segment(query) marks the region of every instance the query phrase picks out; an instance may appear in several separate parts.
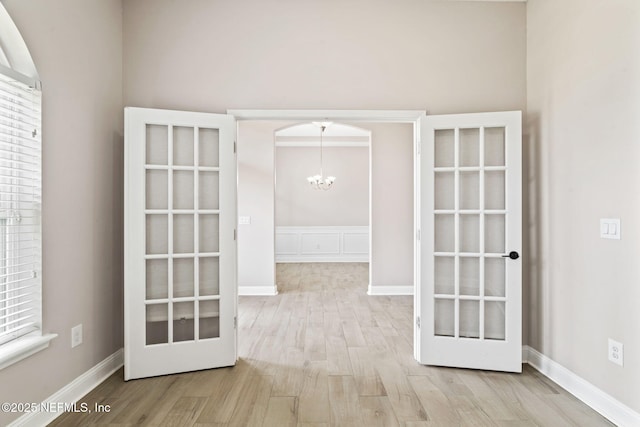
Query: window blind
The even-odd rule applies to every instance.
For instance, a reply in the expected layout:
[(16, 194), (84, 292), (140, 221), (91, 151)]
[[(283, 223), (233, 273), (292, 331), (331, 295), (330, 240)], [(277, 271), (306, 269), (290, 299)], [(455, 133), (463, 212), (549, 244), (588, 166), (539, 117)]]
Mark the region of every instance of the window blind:
[(24, 335), (41, 329), (41, 160), (41, 92), (5, 74), (0, 71), (0, 345)]

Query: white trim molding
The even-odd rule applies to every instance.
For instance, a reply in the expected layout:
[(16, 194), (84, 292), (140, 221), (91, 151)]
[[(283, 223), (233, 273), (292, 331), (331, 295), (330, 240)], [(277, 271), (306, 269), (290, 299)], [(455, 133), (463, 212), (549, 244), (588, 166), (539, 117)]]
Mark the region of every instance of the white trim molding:
[(275, 257), (276, 263), (320, 262), (369, 262), (369, 226), (314, 226), (302, 227), (278, 226), (275, 233)]
[(36, 67), (26, 44), (18, 29), (0, 1), (0, 66), (3, 66), (5, 73), (7, 69), (13, 71), (11, 76), (31, 87), (40, 88), (40, 79)]
[(369, 283), (367, 294), (371, 296), (399, 296), (414, 295), (414, 285), (406, 286), (374, 286)]
[(57, 337), (57, 334), (48, 334), (40, 335), (39, 331), (31, 335), (23, 336), (13, 341), (3, 344), (0, 350), (0, 370), (20, 361), (32, 355), (49, 347), (50, 341)]
[(277, 286), (273, 285), (267, 285), (263, 286), (238, 286), (238, 296), (274, 296), (278, 294)]
[(629, 426), (640, 426), (640, 414), (635, 411), (602, 390), (553, 360), (529, 346), (523, 346), (523, 361), (527, 363), (566, 390), (587, 405), (615, 424), (622, 427)]
[[(54, 405), (63, 403), (70, 405), (77, 402), (81, 399), (88, 393), (103, 382), (116, 371), (123, 366), (123, 349), (120, 349), (87, 371), (46, 399), (41, 403)], [(39, 426), (47, 425), (64, 413), (64, 409), (60, 412), (54, 412), (38, 411), (27, 413), (11, 423), (8, 427)]]
[(415, 123), (421, 115), (425, 115), (425, 110), (282, 110), (228, 109), (226, 113), (234, 116), (236, 120), (277, 120), (282, 119), (308, 121), (321, 119), (328, 121), (353, 121), (376, 122), (411, 123)]

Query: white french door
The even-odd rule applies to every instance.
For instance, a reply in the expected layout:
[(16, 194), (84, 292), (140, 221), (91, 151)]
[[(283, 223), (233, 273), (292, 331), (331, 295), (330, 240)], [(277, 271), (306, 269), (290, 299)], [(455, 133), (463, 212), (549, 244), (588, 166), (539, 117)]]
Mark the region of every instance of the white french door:
[(521, 173), (521, 112), (501, 112), (423, 117), (420, 124), (421, 151), (417, 161), (419, 198), (417, 227), (419, 231), (416, 305), (418, 318), (416, 352), (417, 360), (422, 364), (516, 372), (521, 372), (522, 354), (522, 269), (520, 256), (522, 242)]
[(125, 108), (125, 380), (137, 378), (234, 365), (236, 360), (236, 340), (235, 319), (237, 307), (236, 262), (236, 195), (235, 122), (233, 116), (176, 111), (134, 108)]

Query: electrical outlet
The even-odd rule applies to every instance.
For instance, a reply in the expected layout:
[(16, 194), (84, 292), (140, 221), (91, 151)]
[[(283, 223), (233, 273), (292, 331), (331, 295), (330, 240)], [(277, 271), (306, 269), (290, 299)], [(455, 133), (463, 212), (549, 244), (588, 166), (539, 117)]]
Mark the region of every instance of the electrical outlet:
[(78, 345), (82, 344), (83, 340), (83, 335), (82, 324), (79, 324), (71, 329), (71, 347), (73, 348), (78, 346)]
[(623, 351), (623, 344), (608, 338), (608, 360), (623, 367), (624, 356)]

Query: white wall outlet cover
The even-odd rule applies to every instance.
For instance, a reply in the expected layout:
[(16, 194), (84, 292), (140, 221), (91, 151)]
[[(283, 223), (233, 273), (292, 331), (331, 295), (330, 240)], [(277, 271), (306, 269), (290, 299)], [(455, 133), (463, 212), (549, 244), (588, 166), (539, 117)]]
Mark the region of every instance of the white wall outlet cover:
[(83, 339), (83, 337), (82, 324), (78, 324), (80, 325), (74, 326), (71, 330), (71, 346), (72, 348), (76, 347), (82, 343)]
[(608, 360), (623, 367), (624, 359), (623, 344), (611, 339), (608, 339)]
[(239, 224), (242, 225), (246, 225), (251, 224), (251, 217), (249, 216), (239, 216), (238, 221)]

